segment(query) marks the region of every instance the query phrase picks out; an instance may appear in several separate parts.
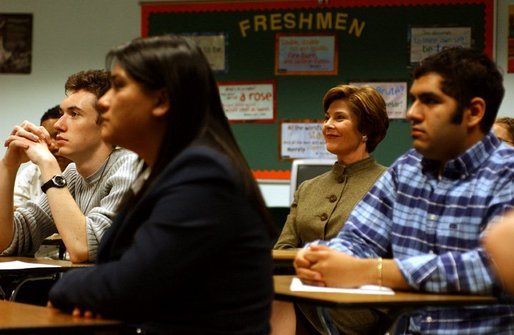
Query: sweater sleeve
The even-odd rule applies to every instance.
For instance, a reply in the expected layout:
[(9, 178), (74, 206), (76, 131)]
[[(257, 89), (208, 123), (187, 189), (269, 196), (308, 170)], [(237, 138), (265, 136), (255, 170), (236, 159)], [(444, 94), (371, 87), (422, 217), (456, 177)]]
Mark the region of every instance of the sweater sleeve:
[[(129, 189), (137, 173), (137, 155), (123, 149), (118, 149), (106, 173), (102, 178), (100, 187), (95, 187), (96, 183), (88, 187), (84, 182), (84, 178), (78, 174), (74, 163), (70, 164), (63, 174), (67, 181), (69, 190), (79, 207), (85, 215), (89, 260), (93, 262), (96, 258), (99, 243), (104, 233), (110, 226), (124, 195)], [(51, 210), (46, 196), (40, 196), (36, 202), (30, 202), (16, 210), (14, 214), (14, 235), (10, 246), (3, 251), (2, 255), (23, 255), (32, 256), (38, 249), (46, 237), (58, 232), (52, 217)]]

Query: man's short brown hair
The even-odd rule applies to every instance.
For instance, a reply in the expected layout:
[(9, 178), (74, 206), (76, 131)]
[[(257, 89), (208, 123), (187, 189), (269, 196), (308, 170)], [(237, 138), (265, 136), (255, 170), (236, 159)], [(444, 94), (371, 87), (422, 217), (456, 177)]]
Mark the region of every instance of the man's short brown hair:
[(95, 95), (98, 99), (106, 93), (110, 87), (110, 75), (107, 71), (101, 70), (89, 70), (79, 72), (72, 75), (68, 78), (65, 84), (65, 93), (68, 94), (72, 92), (76, 92), (82, 90), (89, 92)]

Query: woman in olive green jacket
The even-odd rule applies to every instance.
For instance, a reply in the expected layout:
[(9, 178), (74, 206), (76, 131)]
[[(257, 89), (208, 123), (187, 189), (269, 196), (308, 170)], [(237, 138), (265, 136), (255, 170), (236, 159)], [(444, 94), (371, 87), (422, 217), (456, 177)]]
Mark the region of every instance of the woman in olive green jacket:
[[(275, 249), (301, 248), (308, 242), (316, 240), (327, 240), (335, 237), (342, 227), (354, 206), (361, 200), (386, 168), (378, 164), (370, 154), (384, 138), (389, 125), (385, 102), (382, 97), (373, 87), (365, 86), (340, 85), (330, 89), (323, 98), (323, 108), (325, 117), (323, 125), (323, 133), (327, 150), (338, 157), (332, 170), (312, 179), (303, 182), (295, 193), (293, 203), (282, 232), (276, 244)], [(367, 309), (360, 310), (330, 310), (331, 317), (342, 334), (373, 334), (381, 327), (384, 316), (379, 312)], [(272, 334), (294, 334), (296, 321), (292, 304), (283, 302), (275, 302), (273, 307), (272, 324)], [(322, 333), (321, 325), (314, 307), (306, 305), (298, 305), (296, 309), (301, 311), (315, 329)]]

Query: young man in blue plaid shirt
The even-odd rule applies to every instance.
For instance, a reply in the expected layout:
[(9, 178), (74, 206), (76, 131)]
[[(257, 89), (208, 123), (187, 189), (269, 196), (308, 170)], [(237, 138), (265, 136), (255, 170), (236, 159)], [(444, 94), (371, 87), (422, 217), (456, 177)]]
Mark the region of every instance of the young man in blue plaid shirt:
[[(498, 140), (490, 130), (504, 95), (503, 79), (495, 64), (484, 53), (464, 48), (450, 48), (423, 60), (414, 71), (414, 81), (410, 90), (412, 104), (407, 113), (414, 147), (395, 162), (355, 208), (338, 236), (331, 241), (314, 243), (300, 252), (295, 261), (296, 273), (304, 283), (327, 286), (354, 287), (366, 284), (384, 285), (396, 289), (440, 293), (491, 294), (497, 289), (491, 263), (480, 245), (480, 238), (489, 222), (509, 209), (514, 208), (514, 149)], [(448, 307), (444, 308), (429, 307), (410, 313), (406, 333), (411, 334), (493, 334), (514, 333), (514, 305), (496, 305), (492, 306)]]

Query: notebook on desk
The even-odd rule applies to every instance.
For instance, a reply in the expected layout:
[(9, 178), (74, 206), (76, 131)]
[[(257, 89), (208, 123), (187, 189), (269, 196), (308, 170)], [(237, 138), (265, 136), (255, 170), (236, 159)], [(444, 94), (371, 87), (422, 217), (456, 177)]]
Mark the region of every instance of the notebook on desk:
[(32, 263), (20, 261), (9, 261), (5, 262), (0, 262), (0, 270), (14, 270), (27, 269), (40, 268), (44, 268), (61, 267), (58, 265), (50, 264)]
[(291, 280), (290, 291), (307, 292), (316, 292), (339, 293), (364, 294), (392, 295), (395, 295), (394, 291), (390, 288), (382, 286), (374, 285), (365, 285), (358, 288), (346, 288), (324, 287), (303, 284), (299, 278), (295, 277)]

